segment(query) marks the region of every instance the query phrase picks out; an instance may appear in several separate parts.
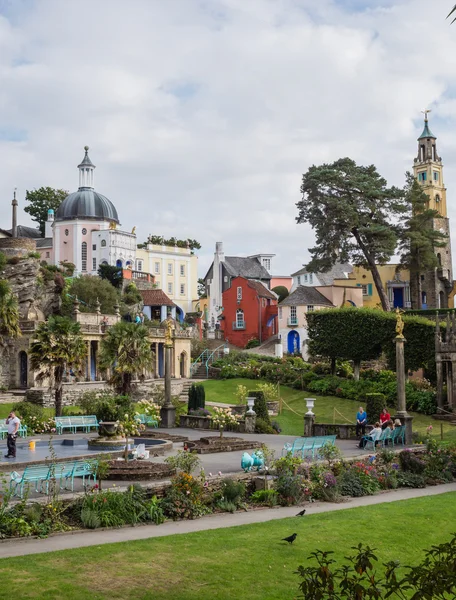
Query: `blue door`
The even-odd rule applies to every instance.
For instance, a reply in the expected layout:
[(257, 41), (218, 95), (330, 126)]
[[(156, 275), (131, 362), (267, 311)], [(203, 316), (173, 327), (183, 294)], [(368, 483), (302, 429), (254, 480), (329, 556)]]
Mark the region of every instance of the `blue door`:
[(393, 304), (394, 308), (402, 308), (404, 305), (404, 288), (400, 287), (395, 287), (397, 288), (393, 288)]
[(97, 380), (96, 379), (96, 367), (97, 359), (96, 354), (97, 350), (97, 346), (96, 342), (91, 341), (91, 351), (90, 362), (91, 360), (90, 369), (90, 379), (93, 381)]
[(158, 347), (158, 363), (159, 375), (160, 377), (164, 377), (164, 344), (159, 342)]
[(298, 332), (294, 330), (293, 330), (289, 332), (288, 337), (288, 353), (291, 354), (299, 353), (300, 351), (300, 337)]

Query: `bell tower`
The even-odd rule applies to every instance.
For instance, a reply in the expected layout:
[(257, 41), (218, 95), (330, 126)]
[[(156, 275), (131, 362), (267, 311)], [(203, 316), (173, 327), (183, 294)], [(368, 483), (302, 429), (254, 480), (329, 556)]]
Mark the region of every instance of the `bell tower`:
[(412, 308), (448, 308), (448, 298), (453, 286), (452, 263), (449, 220), (447, 214), (446, 190), (443, 179), (443, 165), (442, 160), (437, 151), (436, 137), (431, 131), (429, 126), (428, 115), (431, 111), (427, 109), (424, 113), (424, 126), (422, 134), (418, 137), (418, 154), (414, 161), (413, 170), (415, 178), (422, 186), (424, 192), (429, 196), (428, 208), (437, 211), (440, 216), (433, 219), (433, 228), (440, 231), (448, 236), (445, 247), (435, 248), (438, 264), (434, 270), (425, 272), (420, 275), (420, 291), (411, 277)]

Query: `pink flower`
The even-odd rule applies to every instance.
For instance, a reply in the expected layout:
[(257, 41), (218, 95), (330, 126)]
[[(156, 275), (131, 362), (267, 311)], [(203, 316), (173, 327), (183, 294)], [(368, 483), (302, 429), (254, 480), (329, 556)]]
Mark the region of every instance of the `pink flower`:
[(222, 474), (221, 470), (220, 472), (219, 470), (218, 475), (221, 476)]
[(212, 473), (209, 473), (209, 476), (212, 477)]
[(208, 487), (208, 482), (206, 482), (208, 481), (204, 482), (203, 487)]

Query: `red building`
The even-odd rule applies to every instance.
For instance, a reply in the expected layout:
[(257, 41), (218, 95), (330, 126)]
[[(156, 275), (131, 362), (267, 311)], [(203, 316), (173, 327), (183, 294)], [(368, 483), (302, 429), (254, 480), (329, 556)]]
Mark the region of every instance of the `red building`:
[(232, 344), (244, 348), (250, 339), (257, 339), (262, 343), (278, 332), (277, 315), (278, 317), (277, 297), (261, 282), (238, 276), (232, 279), (230, 288), (223, 292), (223, 317), (221, 321), (221, 328), (224, 332), (225, 339)]

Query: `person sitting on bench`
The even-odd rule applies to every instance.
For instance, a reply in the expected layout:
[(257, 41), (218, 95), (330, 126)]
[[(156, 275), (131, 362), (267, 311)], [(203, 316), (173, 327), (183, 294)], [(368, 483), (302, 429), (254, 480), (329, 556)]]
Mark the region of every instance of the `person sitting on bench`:
[(379, 422), (376, 422), (374, 427), (368, 435), (364, 435), (361, 439), (358, 446), (360, 448), (364, 448), (369, 440), (374, 442), (374, 446), (377, 439), (380, 435), (382, 431), (381, 427)]

